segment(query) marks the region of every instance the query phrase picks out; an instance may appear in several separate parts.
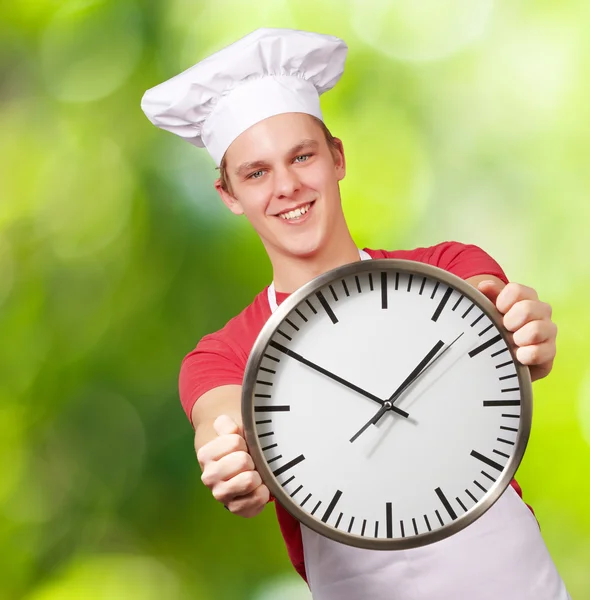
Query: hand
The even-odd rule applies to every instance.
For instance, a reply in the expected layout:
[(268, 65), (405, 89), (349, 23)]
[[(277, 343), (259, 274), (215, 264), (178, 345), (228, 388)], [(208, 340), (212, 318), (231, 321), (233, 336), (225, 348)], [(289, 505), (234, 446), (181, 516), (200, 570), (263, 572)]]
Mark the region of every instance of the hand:
[[(359, 387), (317, 365), (297, 353), (274, 341), (271, 341), (269, 345), (309, 367), (368, 398), (382, 405), (385, 404), (383, 400)], [(410, 417), (408, 413), (392, 405), (390, 409), (401, 416), (407, 418)]]
[(197, 457), (202, 469), (202, 481), (212, 492), (214, 497), (223, 504), (233, 513), (247, 518), (255, 516), (260, 513), (268, 502), (271, 494), (268, 489), (262, 482), (260, 475), (255, 469), (240, 427), (230, 416), (222, 415), (215, 420), (213, 425), (218, 437), (202, 446), (197, 453)]
[(504, 287), (498, 282), (485, 280), (478, 284), (478, 289), (490, 299), (503, 316), (503, 323), (505, 328), (513, 333), (513, 340), (516, 347), (516, 356), (520, 363), (529, 367), (532, 382), (542, 378), (551, 371), (556, 353), (556, 344), (557, 326), (551, 320), (552, 310), (550, 305), (539, 300), (537, 293), (534, 289), (517, 283), (509, 283)]

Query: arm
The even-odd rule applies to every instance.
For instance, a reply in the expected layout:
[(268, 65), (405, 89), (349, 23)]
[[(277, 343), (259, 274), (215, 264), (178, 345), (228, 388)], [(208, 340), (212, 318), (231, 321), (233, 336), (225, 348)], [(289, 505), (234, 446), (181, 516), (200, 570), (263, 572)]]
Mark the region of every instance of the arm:
[(244, 517), (253, 517), (260, 513), (271, 497), (268, 488), (263, 484), (250, 455), (243, 434), (241, 414), (241, 385), (227, 385), (212, 389), (201, 396), (192, 408), (192, 421), (195, 427), (195, 449), (202, 472), (201, 480), (212, 492), (214, 497), (234, 513)]
[(548, 375), (552, 368), (556, 352), (556, 342), (557, 328), (551, 319), (552, 309), (550, 305), (539, 300), (536, 291), (532, 288), (515, 283), (506, 284), (497, 277), (490, 275), (479, 275), (465, 279), (489, 298), (503, 316), (503, 323), (507, 330), (513, 333), (513, 340), (516, 346), (516, 356), (522, 364), (529, 366), (532, 382)]

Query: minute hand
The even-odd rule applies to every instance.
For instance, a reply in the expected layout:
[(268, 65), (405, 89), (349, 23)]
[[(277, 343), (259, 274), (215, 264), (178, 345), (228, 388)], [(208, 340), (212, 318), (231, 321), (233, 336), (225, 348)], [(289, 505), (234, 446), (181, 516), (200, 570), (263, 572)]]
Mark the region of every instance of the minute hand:
[[(274, 341), (272, 341), (268, 344), (279, 351), (339, 383), (376, 402), (381, 405), (383, 405), (384, 401), (376, 396), (338, 376), (322, 367), (310, 361), (297, 353), (282, 345)], [(410, 417), (408, 413), (392, 405), (391, 410), (406, 418)]]

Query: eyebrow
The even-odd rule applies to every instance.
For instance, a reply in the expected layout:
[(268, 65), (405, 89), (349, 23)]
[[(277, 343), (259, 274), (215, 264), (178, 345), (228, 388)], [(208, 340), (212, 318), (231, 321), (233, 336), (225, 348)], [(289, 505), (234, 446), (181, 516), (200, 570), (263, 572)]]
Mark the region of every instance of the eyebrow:
[[(261, 160), (242, 163), (235, 171), (236, 176), (241, 176), (252, 170), (254, 170), (269, 166), (268, 162)], [(305, 139), (300, 142), (287, 151), (287, 155), (295, 155), (305, 149), (316, 149), (320, 144), (314, 139)]]

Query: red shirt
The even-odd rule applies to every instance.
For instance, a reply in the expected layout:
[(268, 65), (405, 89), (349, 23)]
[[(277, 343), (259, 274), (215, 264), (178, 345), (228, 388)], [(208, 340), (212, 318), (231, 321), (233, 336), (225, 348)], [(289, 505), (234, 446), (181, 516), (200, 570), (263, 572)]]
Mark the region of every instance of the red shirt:
[[(256, 296), (251, 304), (218, 331), (204, 336), (193, 351), (186, 355), (181, 366), (179, 381), (180, 400), (189, 420), (195, 402), (205, 393), (214, 388), (226, 385), (241, 385), (248, 357), (259, 333), (271, 314), (266, 288)], [(393, 251), (364, 249), (373, 259), (392, 258), (412, 260), (436, 266), (465, 279), (478, 275), (493, 275), (508, 284), (507, 278), (501, 267), (490, 256), (477, 246), (451, 242), (444, 242), (431, 247)], [(299, 523), (277, 503), (275, 503), (277, 515), (290, 558), (295, 568), (304, 579), (306, 579), (300, 528)], [(289, 294), (277, 293), (277, 305), (285, 300)], [(522, 493), (516, 481), (511, 484), (522, 498)]]

